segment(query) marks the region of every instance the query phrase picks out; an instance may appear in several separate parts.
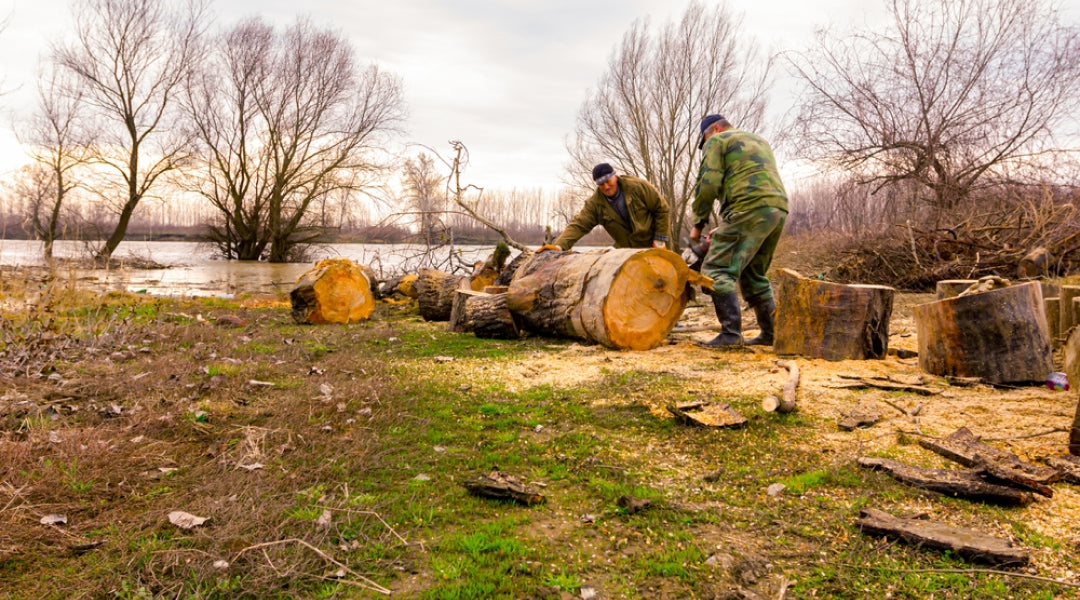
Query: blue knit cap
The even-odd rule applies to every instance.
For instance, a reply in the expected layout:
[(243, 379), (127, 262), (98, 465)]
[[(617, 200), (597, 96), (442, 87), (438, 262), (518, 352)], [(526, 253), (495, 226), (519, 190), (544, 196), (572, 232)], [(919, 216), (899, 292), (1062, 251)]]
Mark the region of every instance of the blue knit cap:
[(727, 120), (722, 115), (716, 114), (708, 115), (701, 120), (700, 125), (700, 131), (698, 145), (699, 150), (703, 147), (705, 140), (705, 133), (711, 126), (719, 121), (724, 121), (726, 124)]

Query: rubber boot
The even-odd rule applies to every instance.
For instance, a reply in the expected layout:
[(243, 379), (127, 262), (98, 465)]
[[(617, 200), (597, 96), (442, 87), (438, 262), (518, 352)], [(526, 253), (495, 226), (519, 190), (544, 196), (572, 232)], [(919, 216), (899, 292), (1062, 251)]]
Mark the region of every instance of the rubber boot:
[(708, 342), (700, 342), (700, 346), (712, 348), (739, 346), (743, 344), (741, 333), (741, 313), (738, 295), (735, 291), (725, 294), (713, 294), (712, 299), (717, 317), (721, 325), (721, 333)]
[(771, 297), (764, 300), (760, 300), (752, 304), (760, 330), (760, 334), (746, 342), (747, 345), (760, 345), (771, 346), (774, 342), (774, 319), (776, 308), (775, 300)]

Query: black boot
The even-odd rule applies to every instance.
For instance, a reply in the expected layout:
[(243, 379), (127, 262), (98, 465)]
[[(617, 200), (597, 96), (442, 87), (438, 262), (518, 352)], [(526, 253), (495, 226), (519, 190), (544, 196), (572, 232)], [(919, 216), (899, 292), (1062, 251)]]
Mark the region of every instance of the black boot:
[(717, 317), (721, 325), (721, 333), (711, 341), (699, 343), (703, 347), (717, 348), (722, 347), (738, 346), (743, 344), (741, 333), (741, 314), (738, 296), (735, 291), (721, 295), (713, 294), (712, 299)]
[(773, 345), (774, 339), (774, 317), (776, 309), (775, 300), (771, 297), (764, 300), (758, 300), (752, 304), (758, 323), (760, 331), (759, 335), (747, 341), (746, 345), (764, 345), (769, 346)]

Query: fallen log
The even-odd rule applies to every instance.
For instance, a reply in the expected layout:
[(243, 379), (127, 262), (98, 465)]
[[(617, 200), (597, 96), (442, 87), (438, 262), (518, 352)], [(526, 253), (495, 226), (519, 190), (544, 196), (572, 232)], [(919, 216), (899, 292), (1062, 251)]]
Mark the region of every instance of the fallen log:
[(860, 466), (884, 471), (898, 481), (911, 486), (951, 496), (1005, 505), (1028, 505), (1035, 499), (1032, 493), (1012, 487), (987, 482), (977, 474), (969, 470), (950, 470), (925, 468), (908, 465), (888, 459), (860, 457), (856, 460)]
[(493, 499), (511, 500), (528, 505), (544, 503), (546, 499), (533, 487), (523, 483), (515, 477), (494, 470), (487, 474), (482, 474), (468, 479), (463, 482), (464, 487), (472, 494)]
[(380, 295), (383, 297), (389, 297), (397, 295), (413, 299), (417, 299), (417, 292), (415, 287), (415, 283), (419, 277), (415, 274), (405, 274), (385, 281), (380, 288)]
[(767, 412), (773, 412), (788, 413), (792, 412), (796, 409), (797, 389), (800, 378), (800, 372), (798, 366), (794, 361), (786, 360), (776, 360), (777, 365), (788, 370), (788, 377), (784, 384), (781, 397), (771, 395), (767, 395), (762, 402), (762, 408)]
[(690, 402), (667, 405), (667, 409), (678, 421), (688, 425), (722, 428), (727, 427), (740, 427), (746, 423), (747, 419), (732, 408), (726, 403)]
[(917, 444), (965, 467), (981, 469), (990, 477), (1033, 489), (1044, 495), (1050, 495), (1046, 486), (1060, 479), (1060, 472), (1054, 469), (1021, 461), (1015, 454), (985, 443), (964, 426), (942, 438), (920, 438)]
[(468, 289), (457, 290), (449, 324), (450, 330), (461, 333), (472, 332), (476, 337), (490, 339), (517, 339), (522, 335), (515, 317), (506, 306), (506, 293), (493, 294), (473, 291)]
[(935, 375), (979, 377), (990, 384), (1042, 382), (1053, 367), (1048, 326), (1039, 282), (1031, 282), (914, 306), (913, 310), (919, 347), (919, 366), (924, 371)]
[(467, 278), (461, 276), (449, 274), (435, 269), (420, 269), (415, 284), (417, 295), (419, 313), (426, 321), (449, 321), (456, 292), (464, 280), (468, 286)]
[(856, 525), (864, 534), (899, 539), (905, 542), (919, 546), (951, 551), (968, 560), (977, 561), (996, 565), (1019, 566), (1027, 565), (1029, 559), (1029, 551), (1015, 547), (1009, 540), (989, 535), (974, 529), (959, 527), (924, 519), (900, 518), (876, 509), (862, 509)]
[(894, 288), (877, 285), (848, 285), (806, 278), (789, 269), (779, 269), (774, 349), (778, 355), (796, 355), (831, 360), (884, 358), (888, 354), (889, 323), (893, 308)]
[(481, 291), (486, 287), (494, 284), (499, 275), (505, 267), (506, 261), (510, 254), (510, 248), (505, 242), (499, 242), (493, 252), (485, 262), (475, 264), (473, 273), (469, 276), (470, 288), (475, 291)]
[(375, 307), (375, 297), (372, 291), (372, 282), (361, 266), (346, 258), (334, 258), (319, 261), (309, 270), (300, 276), (290, 294), (293, 319), (300, 324), (349, 323), (370, 319)]
[(689, 298), (688, 285), (711, 285), (711, 281), (688, 269), (684, 260), (679, 255), (664, 249), (615, 249), (580, 253), (551, 250), (535, 254), (517, 269), (517, 274), (509, 284), (507, 306), (520, 320), (524, 328), (538, 333), (580, 339), (618, 349), (644, 350), (654, 348), (663, 341), (675, 326)]

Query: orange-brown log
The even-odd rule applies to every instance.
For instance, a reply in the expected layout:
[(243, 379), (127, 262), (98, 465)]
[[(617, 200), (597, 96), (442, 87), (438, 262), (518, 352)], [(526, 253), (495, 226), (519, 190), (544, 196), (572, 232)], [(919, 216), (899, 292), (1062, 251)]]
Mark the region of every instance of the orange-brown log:
[(463, 280), (468, 285), (467, 277), (449, 274), (435, 269), (420, 269), (415, 285), (417, 296), (419, 313), (427, 321), (446, 321), (450, 319), (455, 293)]
[(585, 340), (618, 349), (646, 350), (656, 347), (667, 337), (680, 317), (689, 298), (688, 282), (695, 281), (685, 262), (679, 255), (665, 249), (612, 249), (580, 253), (551, 250), (534, 254), (520, 266), (509, 286), (507, 307), (519, 317), (524, 328), (539, 333)]
[(774, 349), (779, 355), (796, 355), (831, 360), (884, 358), (888, 352), (889, 325), (896, 289), (878, 285), (848, 285), (806, 278), (789, 269), (779, 269), (777, 273), (778, 293)]
[(948, 280), (938, 280), (935, 287), (936, 299), (941, 300), (955, 297), (972, 285), (978, 282), (977, 280), (967, 279), (952, 279)]
[(1021, 284), (915, 306), (914, 311), (919, 347), (919, 367), (928, 373), (944, 376), (978, 377), (991, 384), (1043, 381), (1053, 369), (1050, 339), (1040, 284), (1036, 282)]
[(375, 301), (371, 282), (361, 266), (346, 258), (335, 258), (320, 261), (311, 269), (300, 276), (290, 294), (293, 318), (296, 322), (310, 324), (335, 323), (349, 323), (368, 319), (374, 311)]

